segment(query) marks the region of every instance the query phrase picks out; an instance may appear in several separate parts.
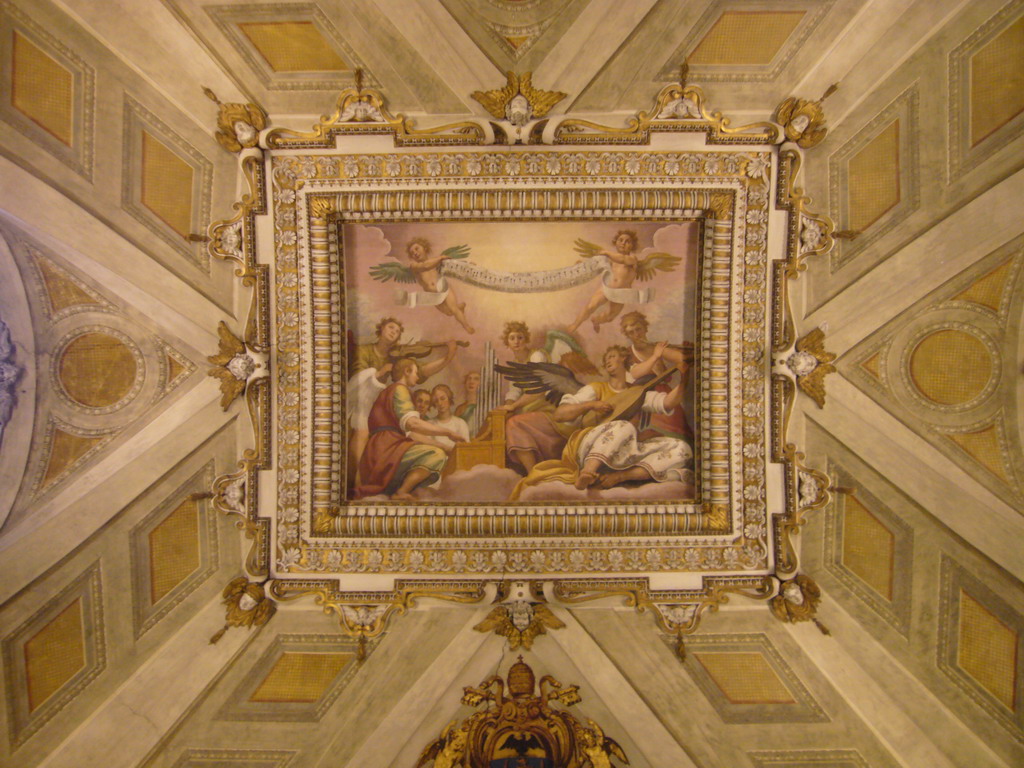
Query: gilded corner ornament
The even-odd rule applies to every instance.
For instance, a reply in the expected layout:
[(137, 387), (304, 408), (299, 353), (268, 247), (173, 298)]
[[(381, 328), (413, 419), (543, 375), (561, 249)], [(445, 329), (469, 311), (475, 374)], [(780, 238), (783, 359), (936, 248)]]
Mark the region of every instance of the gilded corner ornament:
[(804, 621), (813, 621), (820, 631), (827, 636), (831, 634), (827, 627), (817, 619), (817, 609), (821, 599), (821, 591), (815, 581), (805, 574), (798, 574), (791, 579), (779, 582), (779, 593), (769, 600), (769, 607), (773, 615), (782, 622), (793, 623)]
[(217, 643), (230, 627), (246, 627), (250, 629), (265, 625), (276, 612), (276, 604), (268, 597), (264, 588), (265, 580), (261, 582), (250, 582), (246, 576), (240, 576), (229, 582), (222, 594), (224, 604), (226, 608), (226, 623), (210, 640), (211, 645)]
[(823, 141), (827, 133), (822, 103), (838, 89), (838, 84), (833, 84), (825, 92), (821, 98), (815, 101), (793, 97), (789, 97), (779, 104), (775, 111), (775, 119), (783, 128), (784, 135), (787, 140), (794, 142), (800, 147), (806, 149), (817, 145)]
[(546, 634), (547, 630), (564, 628), (565, 624), (555, 616), (544, 602), (527, 600), (526, 584), (518, 582), (513, 585), (514, 593), (508, 600), (494, 606), (486, 618), (474, 627), (476, 631), (485, 633), (492, 632), (507, 639), (511, 650), (515, 651), (521, 647), (528, 650), (532, 648), (533, 640), (540, 635)]
[(794, 352), (785, 361), (785, 366), (795, 378), (798, 387), (816, 403), (819, 408), (824, 408), (826, 395), (825, 388), (825, 377), (837, 370), (833, 364), (838, 355), (826, 351), (824, 347), (825, 332), (821, 327), (814, 329), (796, 341)]
[(555, 105), (566, 97), (565, 93), (534, 88), (532, 84), (532, 72), (526, 72), (521, 76), (509, 70), (506, 74), (507, 82), (503, 88), (487, 91), (476, 91), (470, 95), (483, 106), (494, 117), (500, 121), (499, 127), (507, 134), (510, 143), (527, 143), (533, 127), (537, 121), (545, 117)]
[(204, 87), (203, 92), (212, 101), (218, 105), (218, 113), (216, 138), (219, 144), (226, 150), (233, 153), (239, 153), (244, 149), (258, 146), (260, 132), (267, 127), (267, 114), (260, 106), (250, 103), (222, 103), (211, 89)]
[(256, 353), (249, 349), (244, 341), (230, 331), (223, 320), (218, 324), (219, 352), (206, 358), (213, 366), (207, 371), (208, 375), (219, 380), (222, 397), (220, 403), (222, 410), (227, 411), (233, 401), (243, 393), (250, 382), (267, 376), (267, 363), (264, 355)]

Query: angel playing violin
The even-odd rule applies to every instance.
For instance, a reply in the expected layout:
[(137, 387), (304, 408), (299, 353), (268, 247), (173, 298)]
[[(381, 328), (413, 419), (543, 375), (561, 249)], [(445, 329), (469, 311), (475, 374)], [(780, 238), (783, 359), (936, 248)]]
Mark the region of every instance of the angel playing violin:
[(427, 238), (417, 237), (410, 240), (405, 247), (410, 264), (406, 266), (396, 261), (380, 263), (370, 268), (370, 274), (372, 278), (381, 282), (387, 282), (392, 279), (399, 283), (416, 283), (426, 292), (433, 294), (444, 294), (444, 299), (434, 306), (443, 314), (454, 317), (468, 333), (472, 334), (476, 331), (469, 323), (464, 312), (466, 304), (458, 301), (454, 289), (448, 287), (441, 274), (441, 266), (446, 259), (465, 259), (469, 254), (469, 248), (465, 245), (453, 246), (446, 249), (437, 257), (430, 257), (431, 245)]
[[(618, 290), (631, 288), (635, 280), (647, 281), (653, 278), (658, 270), (670, 272), (680, 263), (681, 258), (665, 253), (652, 253), (642, 258), (637, 255), (638, 237), (634, 230), (619, 230), (613, 241), (615, 252), (601, 249), (598, 245), (579, 239), (575, 243), (575, 251), (584, 258), (605, 257), (609, 263), (607, 276), (573, 322), (568, 328), (569, 333), (574, 333), (587, 318), (591, 318), (594, 330), (598, 331), (601, 325), (615, 319), (625, 304), (610, 300), (605, 289)], [(601, 305), (607, 305), (599, 314), (593, 314)]]

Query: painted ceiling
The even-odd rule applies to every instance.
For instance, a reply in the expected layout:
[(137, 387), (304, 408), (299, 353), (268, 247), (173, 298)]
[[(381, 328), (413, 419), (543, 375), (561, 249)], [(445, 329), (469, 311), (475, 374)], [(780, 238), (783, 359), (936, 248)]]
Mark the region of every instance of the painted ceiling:
[[(1020, 336), (1024, 299), (1024, 2), (1000, 0), (337, 0), (274, 3), (188, 0), (0, 0), (0, 572), (0, 640), (4, 700), (0, 763), (12, 766), (236, 767), (411, 766), (450, 721), (472, 714), (461, 694), (524, 655), (536, 673), (581, 686), (578, 709), (620, 744), (634, 767), (1014, 766), (1024, 762), (1024, 486), (1024, 339)], [(249, 191), (237, 157), (215, 139), (219, 102), (260, 105), (274, 127), (308, 131), (358, 79), (421, 128), (489, 116), (472, 94), (502, 87), (506, 71), (531, 72), (534, 87), (567, 93), (552, 113), (619, 126), (679, 79), (685, 61), (686, 77), (733, 126), (770, 120), (787, 96), (822, 101), (828, 134), (802, 154), (801, 194), (842, 233), (829, 253), (810, 257), (789, 290), (796, 338), (820, 328), (834, 360), (823, 408), (801, 391), (790, 415), (788, 438), (832, 487), (830, 503), (808, 513), (798, 541), (800, 569), (821, 587), (816, 622), (780, 622), (761, 601), (737, 595), (704, 614), (683, 653), (655, 616), (620, 597), (572, 604), (545, 593), (560, 624), (513, 652), (507, 637), (475, 630), (491, 611), (490, 599), (463, 605), (424, 598), (363, 644), (312, 600), (281, 601), (265, 626), (225, 628), (224, 589), (245, 572), (252, 542), (209, 498), (215, 479), (235, 472), (254, 436), (242, 398), (225, 408), (208, 358), (218, 352), (220, 322), (242, 334), (252, 293), (229, 264), (212, 257), (205, 235)], [(377, 135), (366, 152), (393, 151), (391, 136)], [(257, 237), (274, 241), (268, 216)]]

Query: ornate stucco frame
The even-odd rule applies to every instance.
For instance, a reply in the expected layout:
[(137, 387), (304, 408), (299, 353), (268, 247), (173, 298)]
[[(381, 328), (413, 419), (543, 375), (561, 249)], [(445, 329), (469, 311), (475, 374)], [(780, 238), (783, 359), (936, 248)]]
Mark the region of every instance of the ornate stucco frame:
[[(768, 122), (731, 130), (728, 119), (707, 110), (699, 87), (682, 85), (663, 88), (652, 111), (640, 112), (621, 129), (566, 116), (540, 123), (529, 140), (550, 146), (493, 147), (499, 127), (478, 120), (423, 130), (387, 112), (379, 92), (351, 88), (339, 97), (338, 110), (306, 134), (276, 128), (262, 137), (267, 153), (242, 159), (251, 190), (233, 218), (211, 226), (212, 254), (238, 263), (237, 274), (256, 290), (245, 335), (254, 348), (266, 349), (272, 320), (276, 420), (271, 424), (267, 379), (246, 391), (258, 446), (243, 458), (240, 471), (215, 482), (215, 504), (244, 518), (240, 524), (255, 541), (247, 566), (251, 574), (274, 579), (270, 592), (279, 600), (309, 594), (340, 615), (344, 628), (364, 638), (379, 633), (387, 616), (425, 594), (474, 603), (486, 597), (485, 583), (514, 577), (555, 582), (552, 596), (566, 603), (625, 593), (639, 609), (654, 606), (662, 628), (675, 633), (692, 632), (703, 608), (727, 601), (727, 591), (764, 599), (772, 594), (771, 574), (794, 574), (798, 564), (789, 536), (802, 525), (802, 513), (828, 503), (828, 478), (805, 465), (785, 433), (795, 391), (793, 376), (772, 359), (793, 348), (795, 332), (788, 305), (788, 281), (799, 277), (805, 257), (831, 249), (832, 222), (805, 209), (809, 201), (795, 185), (801, 154), (792, 144), (777, 148), (782, 132)], [(344, 504), (334, 468), (341, 459), (344, 405), (338, 227), (346, 221), (501, 219), (514, 213), (538, 220), (597, 219), (703, 219), (708, 260), (702, 272), (698, 366), (702, 456), (698, 505), (583, 505), (564, 512), (541, 506), (398, 507)], [(269, 269), (255, 258), (256, 216), (267, 212), (266, 192), (272, 192), (274, 312), (270, 313)], [(780, 251), (770, 258), (768, 222), (774, 209), (788, 211)], [(345, 107), (355, 99), (377, 108), (380, 120), (344, 123)], [(691, 117), (661, 118), (680, 99), (692, 103)], [(269, 469), (276, 488), (257, 488), (260, 471)], [(656, 591), (648, 581), (651, 572), (662, 574)], [(276, 445), (276, 466), (271, 470), (270, 445)]]

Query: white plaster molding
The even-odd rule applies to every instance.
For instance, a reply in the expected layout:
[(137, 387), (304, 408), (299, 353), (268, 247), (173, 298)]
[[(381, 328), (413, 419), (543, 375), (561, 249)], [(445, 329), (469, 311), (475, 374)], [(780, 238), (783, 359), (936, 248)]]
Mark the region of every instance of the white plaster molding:
[(503, 84), (504, 75), (473, 41), (443, 5), (435, 0), (405, 0), (398, 14), (392, 0), (373, 0), (379, 11), (390, 20), (415, 50), (429, 52), (426, 59), (436, 74), (466, 107), (469, 112), (484, 116), (488, 114), (484, 107), (470, 97), (471, 92), (496, 88)]
[(1024, 232), (1024, 219), (1019, 214), (1020, 199), (1024, 199), (1024, 171), (1018, 171), (930, 228), (801, 321), (800, 327), (814, 327), (828, 322), (828, 350), (841, 355), (896, 316), (982, 258)]
[(4, 560), (6, 578), (0, 581), (0, 603), (4, 602), (99, 530), (124, 507), (219, 430), (226, 423), (236, 418), (236, 412), (226, 413), (219, 408), (220, 392), (216, 380), (208, 378), (186, 394), (137, 433), (107, 454), (95, 465), (84, 471), (56, 495), (33, 510), (32, 515), (0, 537), (0, 556)]
[[(242, 94), (233, 80), (207, 53), (205, 49), (159, 0), (106, 0), (99, 4), (92, 0), (55, 0), (56, 4), (125, 64), (205, 131), (212, 131), (216, 120), (216, 107), (208, 101), (197, 84), (208, 86), (225, 102), (250, 100), (249, 96)], [(160, 51), (160, 56), (154, 56), (154, 51)]]
[(941, 522), (1019, 579), (1024, 578), (1024, 552), (1019, 545), (1024, 539), (1024, 517), (989, 491), (927, 441), (912, 431), (846, 379), (836, 375), (829, 380), (829, 403), (824, 410), (805, 413), (806, 418), (819, 425)]
[(551, 637), (579, 669), (586, 671), (586, 682), (613, 711), (619, 714), (621, 724), (628, 729), (629, 736), (638, 746), (651, 766), (673, 766), (677, 768), (697, 768), (697, 764), (675, 739), (647, 703), (590, 635), (568, 610), (555, 606), (551, 611), (566, 624), (565, 628), (549, 633)]
[(102, 765), (108, 768), (135, 768), (218, 674), (246, 645), (253, 635), (250, 631), (236, 629), (226, 633), (217, 645), (209, 645), (209, 639), (224, 623), (224, 610), (219, 595), (202, 609), (157, 651), (40, 764), (38, 768), (78, 768), (89, 765)]
[(85, 210), (53, 188), (4, 158), (0, 158), (0, 176), (6, 180), (0, 188), (0, 207), (17, 225), (76, 268), (93, 279), (110, 294), (120, 298), (154, 322), (158, 327), (187, 341), (197, 349), (214, 351), (217, 347), (216, 327), (220, 320), (231, 320), (215, 304)]
[[(422, 751), (446, 726), (451, 712), (457, 710), (464, 685), (473, 685), (494, 673), (494, 660), (500, 657), (504, 638), (497, 635), (477, 632), (472, 628), (485, 617), (491, 606), (487, 605), (464, 614), (469, 618), (441, 654), (427, 665), (423, 674), (407, 688), (406, 692), (372, 733), (368, 736), (347, 764), (364, 768), (387, 768), (393, 765), (412, 765)], [(337, 765), (336, 757), (328, 750), (317, 765), (327, 768)], [(405, 734), (407, 739), (395, 738), (396, 734)]]
[(958, 718), (916, 678), (904, 668), (852, 617), (828, 595), (824, 595), (818, 613), (829, 625), (832, 635), (826, 637), (810, 622), (786, 624), (786, 628), (805, 653), (843, 696), (846, 702), (887, 749), (902, 768), (958, 768), (969, 757), (971, 768), (1008, 768), (980, 737)]
[(570, 99), (561, 107), (566, 110), (608, 62), (605, 51), (616, 51), (631, 34), (655, 4), (657, 0), (632, 0), (628, 3), (617, 0), (591, 0), (560, 39), (558, 44), (534, 70), (533, 81), (537, 87), (555, 89), (567, 93)]

